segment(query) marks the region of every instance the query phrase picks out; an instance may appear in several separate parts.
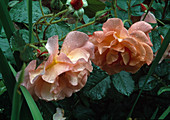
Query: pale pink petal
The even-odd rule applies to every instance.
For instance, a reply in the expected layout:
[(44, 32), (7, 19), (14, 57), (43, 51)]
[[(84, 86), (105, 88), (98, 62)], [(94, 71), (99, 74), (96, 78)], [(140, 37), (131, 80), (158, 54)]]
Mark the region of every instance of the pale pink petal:
[(132, 37), (136, 39), (137, 41), (146, 43), (151, 46), (153, 46), (151, 42), (150, 42), (148, 38), (145, 34), (144, 32), (137, 30), (139, 31), (134, 31), (129, 35)]
[(73, 67), (66, 63), (55, 63), (51, 65), (46, 67), (45, 69), (45, 73), (46, 74), (42, 75), (42, 79), (47, 82), (50, 83), (54, 83), (56, 78), (56, 77), (65, 72), (70, 70), (70, 69)]
[(44, 62), (40, 64), (36, 70), (33, 70), (29, 71), (29, 75), (30, 83), (33, 84), (34, 84), (34, 83), (38, 77), (44, 74), (44, 66), (45, 62)]
[(152, 26), (146, 22), (142, 21), (141, 21), (134, 23), (129, 29), (128, 31), (130, 34), (135, 31), (139, 30), (144, 32), (145, 34), (149, 33), (152, 29)]
[(78, 76), (77, 78), (78, 74), (79, 73), (73, 72), (67, 72), (66, 75), (68, 78), (70, 84), (74, 86), (78, 85)]
[[(153, 23), (157, 23), (155, 16), (149, 11), (144, 20), (146, 22)], [(144, 13), (141, 17), (140, 21), (141, 20), (142, 21), (146, 13)]]
[(67, 55), (68, 54), (73, 50), (77, 48), (80, 48), (84, 46), (88, 40), (89, 39), (88, 35), (85, 34), (85, 33), (77, 31), (73, 31), (69, 33), (68, 34), (65, 39), (62, 46), (61, 51), (62, 52), (66, 54)]
[(91, 72), (92, 72), (93, 66), (92, 68), (91, 61), (87, 62), (82, 58), (83, 59), (80, 59), (75, 63), (73, 68), (72, 71), (75, 72), (79, 72), (84, 70), (85, 69), (86, 69)]
[(90, 58), (93, 59), (94, 57), (94, 45), (90, 42), (88, 41), (82, 48), (86, 50), (86, 51), (90, 53)]
[(104, 23), (102, 28), (104, 33), (108, 32), (109, 31), (114, 31), (118, 33), (116, 34), (120, 34), (120, 32), (123, 28), (123, 23), (121, 19), (117, 18), (111, 18), (109, 19)]
[(86, 61), (88, 62), (90, 56), (89, 52), (88, 52), (84, 49), (80, 48), (76, 48), (78, 49), (75, 49), (68, 54), (68, 58), (75, 64), (78, 60), (82, 58)]
[(51, 55), (55, 55), (54, 56), (58, 54), (58, 36), (56, 35), (57, 36), (50, 37), (47, 42), (46, 46), (45, 46), (48, 51)]
[(35, 70), (36, 66), (36, 60), (32, 60), (27, 66), (25, 69), (25, 71)]
[(72, 61), (68, 58), (69, 57), (65, 55), (67, 54), (61, 53), (60, 52), (59, 56), (56, 57), (56, 62), (60, 62), (65, 63), (72, 64)]
[(54, 98), (54, 94), (51, 92), (50, 92), (52, 84), (46, 82), (42, 80), (38, 80), (40, 81), (36, 84), (35, 91), (36, 95), (41, 99), (48, 101), (56, 100), (58, 100)]

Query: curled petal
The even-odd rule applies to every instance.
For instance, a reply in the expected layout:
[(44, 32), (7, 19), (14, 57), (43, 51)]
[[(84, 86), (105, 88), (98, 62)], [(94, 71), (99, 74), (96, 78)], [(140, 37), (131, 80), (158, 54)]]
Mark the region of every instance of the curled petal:
[(47, 42), (46, 46), (45, 46), (49, 53), (55, 56), (56, 55), (58, 54), (58, 36), (56, 35), (57, 36), (50, 37)]
[(136, 47), (132, 44), (126, 41), (124, 41), (120, 44), (124, 45), (124, 47), (125, 47), (129, 50), (130, 50), (132, 55), (135, 56), (136, 56), (137, 52)]
[(153, 59), (153, 52), (150, 46), (144, 43), (142, 43), (142, 44), (146, 51), (146, 54), (145, 59), (147, 64), (150, 65)]
[(127, 65), (128, 64), (130, 60), (130, 56), (128, 52), (125, 52), (121, 53), (121, 55), (123, 59), (124, 64)]
[(145, 34), (149, 33), (152, 29), (152, 26), (146, 22), (142, 21), (141, 21), (134, 23), (128, 30), (128, 31), (130, 34), (135, 31), (139, 30), (144, 32)]
[(89, 41), (81, 48), (84, 49), (88, 52), (90, 53), (90, 58), (93, 59), (94, 57), (94, 45), (90, 42)]
[(107, 64), (110, 64), (116, 61), (117, 61), (119, 56), (118, 57), (118, 52), (114, 51), (115, 50), (110, 49), (106, 56), (106, 60)]
[(73, 67), (66, 63), (53, 63), (52, 65), (47, 67), (45, 70), (45, 74), (43, 76), (42, 74), (42, 79), (47, 82), (50, 83), (54, 83), (56, 78), (56, 77), (65, 72), (70, 70), (70, 69)]
[(137, 41), (146, 43), (151, 46), (153, 46), (153, 44), (151, 42), (145, 34), (144, 32), (137, 30), (139, 31), (135, 31), (130, 34), (130, 36), (136, 39)]
[(77, 48), (80, 48), (84, 46), (88, 40), (89, 39), (88, 35), (85, 34), (85, 33), (77, 31), (73, 31), (69, 33), (68, 34), (65, 39), (62, 46), (61, 51), (62, 52), (66, 54), (67, 55), (68, 54), (73, 50)]
[(81, 48), (76, 48), (78, 49), (75, 49), (68, 54), (68, 58), (75, 64), (78, 60), (83, 58), (87, 63), (88, 61), (90, 56), (89, 52), (88, 52), (85, 50)]
[(104, 38), (104, 34), (103, 31), (97, 31), (93, 33), (93, 37), (94, 36), (96, 41), (99, 43), (101, 43), (102, 42)]

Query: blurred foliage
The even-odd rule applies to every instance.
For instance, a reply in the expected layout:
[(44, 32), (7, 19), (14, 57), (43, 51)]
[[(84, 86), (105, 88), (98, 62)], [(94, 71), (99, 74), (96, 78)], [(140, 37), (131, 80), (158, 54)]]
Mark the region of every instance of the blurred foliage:
[[(144, 83), (145, 79), (150, 67), (145, 65), (135, 74), (131, 74), (124, 71), (110, 76), (98, 67), (93, 64), (93, 70), (89, 77), (85, 86), (82, 90), (74, 94), (69, 98), (65, 98), (64, 100), (48, 102), (40, 100), (36, 102), (40, 110), (44, 120), (51, 120), (53, 115), (56, 111), (57, 107), (64, 109), (64, 116), (69, 120), (102, 120), (125, 119), (126, 118)], [(169, 59), (162, 61), (162, 63), (158, 64), (153, 73), (150, 77), (134, 110), (132, 118), (149, 119), (152, 117), (158, 119), (170, 104), (169, 100), (170, 96), (169, 88), (170, 82), (170, 68)], [(3, 28), (0, 25), (0, 47), (8, 61), (16, 68), (13, 53), (18, 53), (21, 60), (27, 63), (36, 56), (34, 48), (29, 46), (29, 36), (28, 25), (27, 6), (25, 1), (19, 0), (21, 1), (9, 0), (8, 8), (11, 18), (17, 31), (14, 32), (9, 44)], [(88, 3), (88, 7), (84, 8), (85, 12), (82, 20), (78, 20), (71, 16), (66, 15), (62, 22), (55, 23), (47, 27), (46, 21), (49, 22), (51, 18), (41, 19), (43, 21), (41, 25), (34, 26), (33, 33), (35, 42), (43, 41), (43, 42), (53, 35), (58, 35), (60, 39), (64, 38), (67, 33), (73, 30), (77, 27), (81, 26), (95, 20), (96, 12), (113, 8), (112, 0), (107, 0), (106, 2), (102, 2), (99, 0), (87, 0)], [(161, 34), (164, 38), (170, 28), (170, 1), (166, 0), (154, 0), (151, 11), (159, 21), (165, 22), (165, 26), (159, 22), (153, 26), (158, 26), (149, 34), (153, 45), (152, 49), (155, 54), (158, 51), (161, 45), (161, 40), (160, 36)], [(12, 108), (6, 88), (1, 74), (0, 75), (0, 120), (10, 120), (11, 108)], [(140, 3), (143, 3), (149, 6), (150, 0), (131, 0), (130, 6), (131, 18), (130, 22), (133, 23), (140, 20), (140, 16), (144, 13), (141, 9)], [(118, 17), (123, 21), (128, 19), (128, 7), (127, 0), (117, 0), (117, 7), (115, 8)], [(78, 29), (78, 31), (84, 32), (89, 35), (96, 31), (101, 30), (104, 20), (88, 26)], [(33, 1), (32, 12), (33, 16), (32, 21), (34, 23), (43, 15), (40, 8), (39, 1)], [(52, 13), (50, 5), (51, 0), (42, 0), (43, 7), (42, 8), (45, 15)], [(116, 17), (115, 16), (113, 9), (108, 12), (108, 18)], [(66, 8), (66, 0), (61, 0), (63, 4), (62, 10)], [(129, 22), (125, 22), (124, 26), (128, 29), (130, 26)], [(58, 21), (62, 16), (62, 14), (53, 19)], [(38, 47), (44, 47), (45, 43), (41, 45), (37, 44)], [(59, 41), (60, 48), (63, 42), (64, 41)], [(165, 118), (170, 120), (170, 114)], [(39, 38), (35, 35), (38, 34)]]

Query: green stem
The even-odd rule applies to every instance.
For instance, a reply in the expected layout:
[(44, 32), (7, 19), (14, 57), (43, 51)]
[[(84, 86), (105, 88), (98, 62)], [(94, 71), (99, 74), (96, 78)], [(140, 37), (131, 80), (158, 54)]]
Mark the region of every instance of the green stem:
[(156, 18), (156, 20), (160, 23), (165, 26), (165, 24), (163, 22)]
[[(45, 33), (48, 28), (51, 24), (54, 19), (58, 16), (67, 12), (69, 10), (67, 9), (66, 9), (62, 11), (53, 16), (53, 17), (49, 22), (49, 23), (44, 30), (43, 35), (43, 39), (45, 39)], [(60, 22), (63, 20), (64, 16), (60, 19), (61, 20), (55, 21), (55, 23)]]
[(123, 23), (124, 25), (127, 21), (130, 25), (131, 23), (129, 19), (128, 19), (127, 19), (123, 21)]
[[(44, 13), (42, 7), (42, 0), (39, 0), (40, 8), (42, 14), (44, 17)], [(46, 19), (44, 19), (46, 23), (47, 23)]]
[(127, 1), (128, 9), (128, 20), (130, 21), (128, 21), (131, 26), (132, 23), (130, 22), (131, 18), (131, 11), (130, 7), (131, 9), (130, 3), (131, 5), (131, 0), (128, 1), (128, 0)]
[(117, 2), (116, 4), (117, 0), (112, 0), (112, 6), (114, 13), (116, 19), (118, 17), (116, 9), (116, 6)]
[(144, 21), (146, 17), (146, 16), (151, 8), (152, 4), (153, 4), (154, 0), (152, 0), (149, 5), (149, 8), (148, 8), (146, 13), (143, 19), (141, 20)]

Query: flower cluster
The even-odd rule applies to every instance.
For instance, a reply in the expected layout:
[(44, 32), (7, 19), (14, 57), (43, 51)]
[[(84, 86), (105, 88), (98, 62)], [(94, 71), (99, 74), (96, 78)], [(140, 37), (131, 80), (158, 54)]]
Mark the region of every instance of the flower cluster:
[(150, 40), (149, 35), (148, 33), (151, 31), (152, 27), (147, 23), (143, 21), (140, 21), (133, 24), (128, 30), (123, 26), (123, 22), (118, 18), (111, 18), (106, 21), (103, 25), (102, 29), (104, 30), (102, 31), (97, 31), (93, 33), (94, 34), (90, 36), (90, 40), (95, 46), (95, 57), (92, 61), (103, 70), (107, 72), (107, 73), (111, 75), (117, 73), (118, 73), (123, 70), (129, 72), (134, 73), (138, 71), (141, 67), (143, 64), (147, 63), (148, 65), (152, 62), (153, 58), (153, 53), (151, 48), (152, 44)]
[[(152, 44), (149, 37), (149, 33), (152, 29), (151, 25), (143, 21), (136, 22), (127, 30), (124, 26), (122, 21), (118, 18), (111, 18), (104, 23), (102, 27), (103, 31), (97, 31), (89, 36), (84, 33), (76, 31), (70, 32), (66, 37), (63, 43), (61, 50), (59, 50), (58, 41), (58, 36), (54, 36), (48, 39), (46, 46), (45, 46), (49, 54), (50, 54), (47, 60), (43, 62), (36, 68), (36, 60), (31, 61), (25, 70), (25, 74), (24, 79), (22, 85), (26, 87), (31, 94), (35, 100), (39, 98), (47, 101), (64, 99), (66, 97), (70, 97), (73, 93), (78, 91), (85, 86), (89, 72), (92, 72), (91, 60), (98, 66), (105, 71), (110, 75), (117, 73), (124, 70), (125, 71), (133, 73), (137, 72), (143, 64), (147, 63), (148, 65), (152, 63), (153, 57), (153, 52), (151, 48)], [(17, 76), (19, 76), (19, 72)]]
[(94, 47), (92, 43), (88, 41), (89, 37), (85, 34), (81, 32), (75, 31), (74, 32), (70, 32), (67, 36), (64, 42), (60, 51), (59, 52), (58, 41), (58, 36), (54, 36), (48, 39), (46, 46), (45, 46), (48, 51), (50, 55), (47, 61), (45, 61), (36, 68), (36, 60), (31, 61), (25, 70), (25, 78), (22, 84), (22, 85), (26, 87), (36, 101), (37, 98), (43, 99), (47, 101), (64, 99), (65, 97), (69, 97), (75, 92), (79, 91), (85, 84), (87, 80), (87, 77), (92, 70), (92, 68), (90, 58), (94, 56), (93, 54), (94, 50), (93, 49)]

